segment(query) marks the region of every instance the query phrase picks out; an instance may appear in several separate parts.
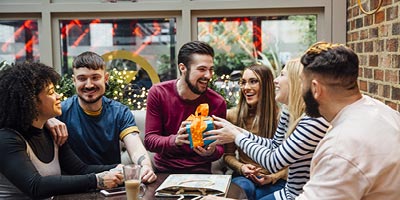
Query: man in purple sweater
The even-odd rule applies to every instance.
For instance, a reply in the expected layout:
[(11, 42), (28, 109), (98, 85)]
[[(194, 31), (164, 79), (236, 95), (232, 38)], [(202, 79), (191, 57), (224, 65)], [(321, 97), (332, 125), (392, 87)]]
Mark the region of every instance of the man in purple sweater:
[(224, 118), (226, 117), (226, 103), (223, 97), (207, 87), (213, 73), (213, 63), (214, 51), (209, 45), (203, 42), (195, 41), (184, 44), (181, 48), (178, 55), (178, 65), (181, 75), (179, 79), (163, 82), (152, 86), (148, 94), (144, 143), (148, 150), (156, 153), (154, 157), (155, 167), (157, 172), (183, 173), (211, 173), (211, 163), (221, 157), (224, 153), (223, 146), (213, 144), (205, 147), (196, 147), (192, 149), (189, 145), (188, 134), (185, 127), (187, 123), (186, 119), (195, 112), (197, 106), (203, 103), (208, 103), (209, 107), (209, 115), (215, 115)]

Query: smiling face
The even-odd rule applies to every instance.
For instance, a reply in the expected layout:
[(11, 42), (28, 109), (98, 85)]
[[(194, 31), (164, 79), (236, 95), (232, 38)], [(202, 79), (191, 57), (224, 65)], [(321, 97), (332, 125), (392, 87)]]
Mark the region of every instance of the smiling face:
[(286, 105), (288, 105), (289, 95), (289, 79), (287, 75), (287, 71), (284, 67), (278, 77), (274, 79), (275, 89), (275, 94), (276, 92), (275, 99), (276, 101)]
[(251, 106), (256, 106), (260, 98), (260, 83), (259, 79), (256, 74), (252, 70), (248, 69), (246, 69), (243, 73), (242, 77), (240, 81), (241, 92), (245, 98), (247, 104)]
[(214, 68), (213, 63), (213, 59), (211, 56), (207, 55), (197, 54), (193, 54), (192, 57), (189, 67), (185, 67), (183, 71), (182, 69), (182, 74), (187, 85), (192, 92), (199, 95), (204, 93), (207, 90), (209, 81), (212, 77), (213, 72)]
[(73, 70), (74, 74), (73, 79), (76, 89), (77, 94), (80, 100), (87, 104), (92, 104), (98, 102), (104, 94), (106, 88), (105, 84), (108, 80), (108, 74), (102, 69), (95, 70), (84, 67), (79, 68), (74, 68)]
[(61, 97), (59, 94), (55, 92), (55, 88), (53, 84), (51, 83), (45, 87), (44, 88), (39, 94), (38, 97), (39, 100), (37, 105), (38, 111), (38, 118), (45, 120), (61, 115), (62, 111), (61, 110)]

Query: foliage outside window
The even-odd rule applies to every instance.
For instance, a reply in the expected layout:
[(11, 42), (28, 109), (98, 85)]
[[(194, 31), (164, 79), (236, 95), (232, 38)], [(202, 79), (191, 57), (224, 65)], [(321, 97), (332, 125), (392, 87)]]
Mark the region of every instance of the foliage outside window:
[(217, 90), (222, 90), (229, 105), (236, 105), (237, 103), (240, 90), (237, 83), (240, 73), (245, 67), (255, 63), (263, 64), (268, 67), (273, 71), (275, 76), (279, 74), (286, 61), (300, 56), (308, 47), (316, 41), (316, 15), (293, 15), (289, 16), (274, 16), (224, 17), (216, 18), (212, 17), (198, 18), (198, 39), (211, 45), (215, 51), (215, 67), (216, 79), (214, 84)]
[(215, 66), (217, 75), (229, 74), (235, 70), (243, 70), (244, 67), (254, 63), (261, 63), (272, 69), (277, 75), (287, 60), (298, 57), (312, 44), (316, 41), (316, 15), (294, 15), (292, 16), (275, 16), (263, 17), (259, 16), (249, 17), (234, 17), (212, 18), (199, 18), (198, 23), (198, 39), (208, 43), (216, 50), (215, 61)]

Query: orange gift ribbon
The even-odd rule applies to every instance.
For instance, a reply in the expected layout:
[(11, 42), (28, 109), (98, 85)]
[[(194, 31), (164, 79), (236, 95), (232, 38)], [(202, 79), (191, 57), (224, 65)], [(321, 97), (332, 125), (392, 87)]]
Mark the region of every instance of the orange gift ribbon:
[(203, 121), (208, 120), (212, 120), (212, 118), (208, 117), (209, 107), (209, 106), (206, 102), (205, 104), (201, 104), (197, 107), (194, 116), (192, 113), (187, 119), (187, 121), (192, 121), (190, 127), (191, 134), (193, 146), (196, 147), (200, 146), (204, 146), (203, 135), (202, 136), (203, 131), (205, 131), (207, 127), (207, 124)]

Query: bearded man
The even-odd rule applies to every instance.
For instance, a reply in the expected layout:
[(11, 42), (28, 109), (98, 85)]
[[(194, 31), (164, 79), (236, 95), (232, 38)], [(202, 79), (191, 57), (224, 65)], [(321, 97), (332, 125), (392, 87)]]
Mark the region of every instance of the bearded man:
[(312, 158), (310, 172), (310, 179), (303, 188), (303, 193), (295, 199), (338, 199), (355, 199), (372, 200), (376, 199), (397, 200), (400, 196), (400, 113), (379, 101), (368, 96), (361, 94), (357, 81), (359, 70), (359, 63), (358, 56), (349, 48), (343, 45), (324, 42), (318, 42), (310, 47), (300, 60), (304, 66), (302, 77), (303, 95), (306, 106), (306, 113), (312, 117), (324, 117), (332, 126), (318, 145)]
[(226, 103), (223, 97), (214, 91), (208, 88), (208, 84), (212, 77), (213, 73), (214, 65), (213, 61), (214, 53), (213, 49), (206, 43), (198, 41), (193, 41), (183, 45), (179, 51), (178, 58), (178, 65), (181, 75), (178, 79), (160, 83), (152, 86), (148, 93), (144, 145), (150, 151), (155, 152), (154, 160), (156, 172), (191, 173), (211, 173), (211, 163), (221, 157), (224, 153), (223, 146), (213, 144), (208, 146), (191, 148), (189, 145), (188, 133), (186, 132), (187, 118), (196, 111), (197, 106), (204, 103), (209, 104), (209, 115), (215, 115), (224, 118), (226, 117)]

